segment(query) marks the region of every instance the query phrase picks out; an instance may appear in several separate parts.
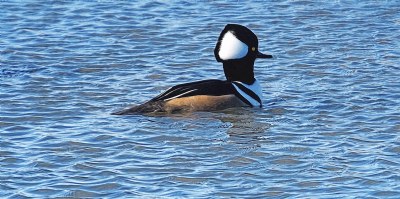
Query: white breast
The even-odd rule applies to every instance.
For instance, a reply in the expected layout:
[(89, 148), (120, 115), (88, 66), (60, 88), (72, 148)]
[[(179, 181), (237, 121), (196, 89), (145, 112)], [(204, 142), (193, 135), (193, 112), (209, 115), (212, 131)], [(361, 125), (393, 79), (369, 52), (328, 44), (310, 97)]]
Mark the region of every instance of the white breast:
[[(262, 101), (262, 90), (260, 85), (258, 81), (256, 79), (255, 82), (251, 85), (246, 84), (238, 81), (235, 81), (235, 82), (240, 84), (254, 92)], [(247, 94), (234, 84), (232, 82), (232, 84), (234, 87), (238, 92), (241, 95), (246, 99), (255, 107), (259, 107), (261, 104), (256, 100)]]

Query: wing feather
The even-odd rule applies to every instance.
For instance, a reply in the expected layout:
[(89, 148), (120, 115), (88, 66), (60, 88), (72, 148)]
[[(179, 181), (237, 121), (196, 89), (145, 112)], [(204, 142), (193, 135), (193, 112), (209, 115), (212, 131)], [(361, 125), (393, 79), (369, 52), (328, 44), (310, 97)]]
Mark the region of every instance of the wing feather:
[(193, 96), (198, 95), (206, 95), (217, 96), (231, 94), (235, 94), (235, 90), (231, 83), (226, 81), (218, 80), (204, 80), (200, 81), (182, 84), (174, 86), (154, 98), (150, 100), (151, 102), (160, 101), (166, 101), (177, 98)]

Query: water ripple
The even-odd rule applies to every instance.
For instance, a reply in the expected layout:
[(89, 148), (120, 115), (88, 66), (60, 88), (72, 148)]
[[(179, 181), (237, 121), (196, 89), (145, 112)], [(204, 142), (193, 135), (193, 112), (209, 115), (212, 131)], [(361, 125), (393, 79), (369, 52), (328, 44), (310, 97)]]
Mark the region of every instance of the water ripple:
[[(167, 2), (163, 1), (53, 1), (1, 1), (0, 30), (0, 198), (102, 198), (107, 197), (172, 198), (248, 198), (330, 198), (343, 197), (372, 198), (399, 198), (400, 107), (398, 82), (400, 54), (398, 50), (399, 40), (400, 18), (397, 1), (331, 1), (292, 1), (268, 2), (258, 1), (250, 3), (219, 1), (206, 2), (190, 1)], [(108, 113), (120, 108), (145, 101), (174, 84), (213, 78), (223, 79), (223, 69), (213, 58), (213, 49), (220, 30), (226, 23), (241, 23), (252, 29), (259, 37), (261, 51), (272, 53), (276, 59), (256, 61), (255, 72), (263, 87), (265, 108), (261, 109), (234, 109), (213, 113), (194, 113), (164, 117), (131, 116), (127, 117), (112, 117)]]

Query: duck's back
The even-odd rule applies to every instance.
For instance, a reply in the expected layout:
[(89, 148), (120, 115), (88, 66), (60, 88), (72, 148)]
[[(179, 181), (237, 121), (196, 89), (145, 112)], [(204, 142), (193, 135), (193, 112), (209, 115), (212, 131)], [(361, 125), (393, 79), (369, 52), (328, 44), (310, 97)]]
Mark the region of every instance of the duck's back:
[(132, 107), (115, 113), (116, 115), (148, 113), (153, 112), (165, 112), (170, 113), (184, 111), (208, 111), (225, 109), (227, 108), (241, 106), (247, 106), (236, 96), (237, 92), (231, 82), (219, 80), (205, 80), (177, 85), (171, 88), (145, 103), (141, 105)]

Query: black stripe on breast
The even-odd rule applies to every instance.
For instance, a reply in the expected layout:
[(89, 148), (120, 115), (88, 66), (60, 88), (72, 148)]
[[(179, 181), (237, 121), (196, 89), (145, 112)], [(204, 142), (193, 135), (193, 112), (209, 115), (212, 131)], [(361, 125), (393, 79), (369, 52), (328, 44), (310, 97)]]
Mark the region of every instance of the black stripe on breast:
[[(251, 107), (253, 107), (253, 105), (244, 97), (235, 89), (235, 96), (237, 97), (243, 102)], [(232, 87), (234, 88), (233, 85)]]
[[(260, 106), (261, 107), (262, 107), (262, 103), (260, 97), (255, 93), (251, 90), (247, 88), (241, 84), (237, 82), (231, 82), (234, 84), (241, 90), (251, 97), (258, 102), (259, 102)], [(247, 101), (247, 104), (250, 104), (251, 108), (252, 107), (251, 103), (246, 99), (244, 98), (246, 97), (241, 96), (239, 92), (238, 95), (239, 95), (243, 98)], [(237, 97), (241, 98), (239, 96)], [(242, 100), (243, 102), (243, 99)]]

